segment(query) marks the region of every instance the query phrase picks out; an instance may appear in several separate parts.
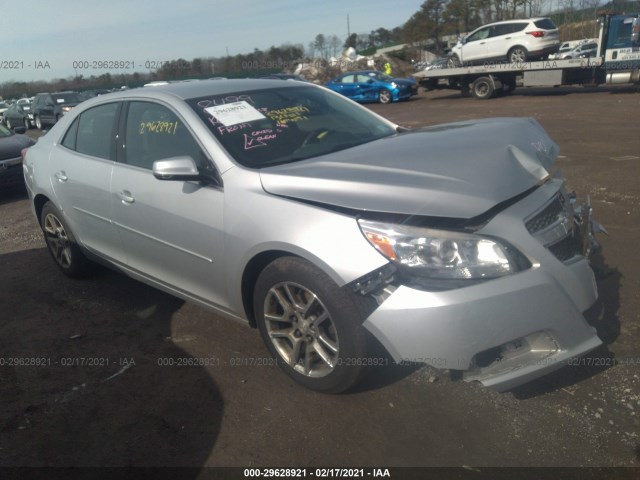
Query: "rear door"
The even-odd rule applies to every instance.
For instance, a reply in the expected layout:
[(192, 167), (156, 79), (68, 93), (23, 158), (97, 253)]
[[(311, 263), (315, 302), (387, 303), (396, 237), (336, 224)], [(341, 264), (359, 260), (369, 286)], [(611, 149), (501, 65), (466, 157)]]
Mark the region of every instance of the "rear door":
[(357, 78), (357, 74), (347, 74), (342, 77), (339, 81), (340, 85), (340, 93), (350, 98), (355, 99), (360, 99), (359, 87)]
[(117, 263), (125, 263), (117, 233), (111, 221), (112, 208), (111, 201), (111, 180), (115, 157), (115, 141), (117, 117), (120, 106), (118, 101), (94, 107), (85, 111), (75, 119), (64, 135), (61, 143), (52, 150), (50, 157), (51, 182), (58, 204), (70, 225), (71, 229), (85, 247), (104, 256)]

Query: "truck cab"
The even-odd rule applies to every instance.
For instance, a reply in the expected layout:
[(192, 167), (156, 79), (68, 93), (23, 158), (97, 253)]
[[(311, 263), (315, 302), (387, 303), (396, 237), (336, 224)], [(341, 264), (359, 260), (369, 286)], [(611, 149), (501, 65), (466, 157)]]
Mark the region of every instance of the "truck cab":
[(600, 47), (598, 54), (604, 61), (604, 66), (607, 76), (607, 83), (626, 83), (638, 81), (638, 71), (640, 67), (640, 41), (639, 37), (640, 27), (639, 13), (619, 15), (604, 15), (601, 19), (600, 39), (599, 43)]

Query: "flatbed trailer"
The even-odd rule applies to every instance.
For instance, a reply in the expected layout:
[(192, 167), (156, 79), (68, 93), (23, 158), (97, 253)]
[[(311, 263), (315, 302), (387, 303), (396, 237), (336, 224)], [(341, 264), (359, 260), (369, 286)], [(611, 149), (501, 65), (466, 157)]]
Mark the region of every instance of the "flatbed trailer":
[(559, 60), (543, 60), (512, 63), (486, 62), (481, 65), (465, 66), (418, 72), (414, 74), (420, 85), (428, 90), (443, 89), (459, 89), (464, 97), (471, 95), (479, 99), (488, 99), (497, 95), (511, 93), (517, 86), (532, 87), (556, 87), (566, 85), (577, 85), (594, 86), (602, 84), (640, 83), (640, 42), (638, 37), (640, 13), (620, 15), (606, 14), (600, 16), (600, 34), (598, 40), (598, 51), (596, 57)]

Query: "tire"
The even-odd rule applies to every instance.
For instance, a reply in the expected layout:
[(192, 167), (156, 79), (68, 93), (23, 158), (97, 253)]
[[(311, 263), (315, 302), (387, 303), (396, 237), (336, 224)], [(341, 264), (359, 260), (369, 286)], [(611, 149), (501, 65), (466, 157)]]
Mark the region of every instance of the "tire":
[(35, 124), (38, 130), (43, 130), (43, 124), (41, 120), (39, 115), (37, 116), (35, 116)]
[(7, 128), (7, 129), (12, 130), (13, 126), (11, 123), (12, 122), (8, 119), (5, 120), (5, 124)]
[(450, 68), (457, 68), (461, 66), (461, 64), (460, 60), (457, 55), (453, 55), (449, 57), (448, 58), (447, 63), (447, 67)]
[(31, 125), (30, 124), (29, 120), (27, 119), (29, 118), (25, 118), (23, 119), (24, 127), (28, 130), (29, 130)]
[(494, 88), (493, 83), (489, 77), (484, 76), (476, 79), (473, 83), (471, 87), (471, 91), (473, 96), (478, 99), (488, 99), (492, 97), (494, 93)]
[(60, 212), (51, 202), (47, 202), (44, 206), (41, 213), (41, 225), (48, 250), (59, 269), (66, 275), (73, 278), (79, 278), (87, 275), (91, 271), (92, 264), (83, 254), (66, 222)]
[(511, 63), (520, 63), (525, 62), (529, 59), (529, 55), (527, 49), (520, 46), (516, 46), (511, 48), (507, 54), (507, 61)]
[(382, 104), (386, 104), (391, 102), (393, 98), (391, 92), (388, 90), (384, 89), (379, 92), (379, 102)]
[(507, 95), (512, 94), (516, 87), (516, 83), (515, 80), (507, 80), (502, 82), (502, 90), (501, 88), (500, 94), (505, 95)]
[(298, 383), (310, 389), (326, 393), (340, 393), (355, 385), (364, 370), (364, 361), (368, 350), (366, 333), (362, 324), (363, 319), (351, 291), (339, 287), (323, 272), (307, 261), (297, 257), (280, 257), (267, 266), (258, 277), (254, 292), (254, 310), (258, 327), (267, 347), (282, 370)]

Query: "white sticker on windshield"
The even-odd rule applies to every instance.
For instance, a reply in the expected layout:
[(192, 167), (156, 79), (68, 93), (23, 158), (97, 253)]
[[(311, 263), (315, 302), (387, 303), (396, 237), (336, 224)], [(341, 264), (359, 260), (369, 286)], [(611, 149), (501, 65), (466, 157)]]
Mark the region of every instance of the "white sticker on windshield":
[(57, 103), (63, 103), (66, 101), (62, 98), (58, 98), (57, 100), (56, 98)]
[(215, 117), (218, 122), (225, 126), (229, 126), (247, 122), (249, 122), (266, 118), (264, 115), (245, 101), (238, 101), (221, 105), (204, 108), (205, 112)]

